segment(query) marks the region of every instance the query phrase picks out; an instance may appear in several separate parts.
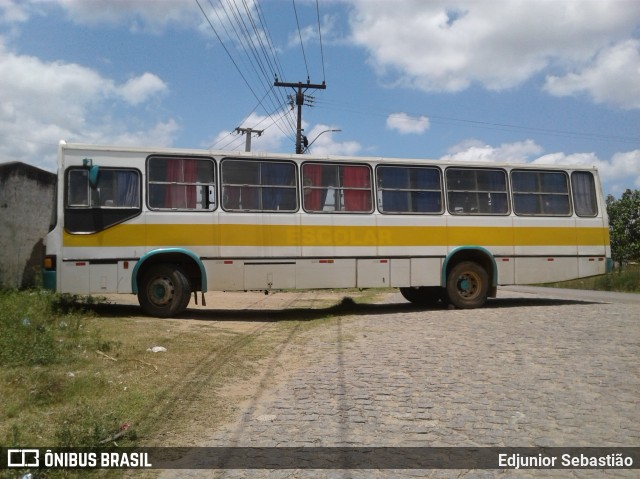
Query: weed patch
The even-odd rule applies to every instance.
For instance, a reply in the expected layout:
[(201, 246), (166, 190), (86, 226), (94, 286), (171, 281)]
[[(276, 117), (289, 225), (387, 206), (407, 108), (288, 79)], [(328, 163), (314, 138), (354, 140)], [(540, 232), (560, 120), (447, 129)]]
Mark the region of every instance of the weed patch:
[(578, 289), (619, 292), (640, 293), (640, 265), (630, 265), (623, 268), (618, 268), (612, 272), (604, 275), (562, 282), (548, 284), (545, 286), (574, 289)]

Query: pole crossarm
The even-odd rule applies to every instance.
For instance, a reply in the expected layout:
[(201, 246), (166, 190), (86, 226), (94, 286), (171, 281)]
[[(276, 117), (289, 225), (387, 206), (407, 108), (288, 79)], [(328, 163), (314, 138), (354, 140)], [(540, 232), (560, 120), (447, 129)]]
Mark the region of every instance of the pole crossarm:
[(246, 133), (245, 149), (246, 153), (251, 151), (251, 135), (253, 134), (257, 134), (257, 136), (261, 136), (264, 130), (257, 130), (250, 128), (245, 128), (237, 127), (235, 130), (237, 133), (245, 135)]

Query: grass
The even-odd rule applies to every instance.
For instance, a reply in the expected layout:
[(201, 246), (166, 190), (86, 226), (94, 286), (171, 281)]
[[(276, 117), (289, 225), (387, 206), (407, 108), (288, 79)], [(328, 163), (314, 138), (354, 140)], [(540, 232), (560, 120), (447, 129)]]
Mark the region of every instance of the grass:
[(118, 426), (120, 405), (92, 407), (93, 398), (108, 398), (108, 380), (92, 366), (97, 353), (106, 354), (119, 348), (118, 340), (106, 339), (90, 324), (96, 300), (37, 291), (21, 292), (0, 290), (0, 384), (2, 388), (2, 405), (0, 409), (0, 444), (14, 446), (87, 446), (96, 444)]
[[(75, 447), (109, 445), (129, 446), (190, 445), (184, 438), (205, 436), (209, 429), (198, 430), (193, 417), (207, 417), (200, 427), (210, 428), (230, 418), (240, 405), (224, 391), (235, 390), (238, 398), (255, 386), (255, 376), (267, 361), (274, 374), (283, 366), (273, 359), (284, 345), (298, 341), (299, 335), (327, 323), (327, 317), (348, 313), (353, 307), (353, 301), (348, 299), (337, 305), (329, 300), (317, 299), (313, 314), (302, 304), (291, 304), (286, 311), (273, 313), (273, 318), (265, 319), (260, 309), (243, 316), (241, 311), (218, 312), (194, 311), (194, 319), (162, 319), (141, 317), (137, 306), (104, 305), (102, 301), (36, 291), (0, 291), (0, 447)], [(50, 470), (42, 478), (86, 477), (89, 471)], [(349, 291), (348, 295), (359, 301), (372, 299), (376, 292)], [(118, 471), (95, 471), (92, 475), (119, 477)], [(155, 345), (165, 346), (167, 352), (153, 353), (146, 350)], [(18, 471), (12, 470), (12, 477), (19, 477)], [(227, 315), (222, 321), (215, 315)], [(248, 385), (243, 393), (242, 384)]]
[(636, 293), (640, 293), (640, 265), (632, 264), (622, 268), (618, 268), (611, 273), (603, 275), (555, 283), (546, 284), (545, 286), (574, 289), (594, 290)]

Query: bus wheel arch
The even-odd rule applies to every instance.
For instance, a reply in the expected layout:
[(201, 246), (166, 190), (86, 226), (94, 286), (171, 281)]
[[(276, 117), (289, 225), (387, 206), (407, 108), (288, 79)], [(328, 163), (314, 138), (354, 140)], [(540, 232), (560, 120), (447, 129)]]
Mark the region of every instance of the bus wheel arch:
[(172, 248), (152, 251), (144, 255), (137, 263), (132, 274), (132, 292), (138, 295), (140, 304), (147, 313), (153, 316), (168, 317), (180, 314), (187, 307), (192, 290), (206, 292), (207, 282), (206, 273), (200, 259), (190, 251), (177, 248)]
[(488, 297), (495, 297), (497, 288), (497, 267), (493, 255), (483, 247), (460, 247), (452, 251), (445, 260), (443, 266), (441, 283), (445, 290), (449, 302), (460, 309), (468, 309), (480, 307), (485, 303)]

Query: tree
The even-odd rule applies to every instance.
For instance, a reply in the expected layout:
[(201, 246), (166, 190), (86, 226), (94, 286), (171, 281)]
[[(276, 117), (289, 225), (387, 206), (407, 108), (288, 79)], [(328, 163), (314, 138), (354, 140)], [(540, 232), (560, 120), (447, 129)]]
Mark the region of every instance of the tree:
[(624, 264), (640, 259), (640, 190), (633, 190), (627, 189), (622, 195), (620, 199), (616, 200), (612, 195), (609, 195), (606, 200), (609, 221), (612, 256), (615, 263)]

